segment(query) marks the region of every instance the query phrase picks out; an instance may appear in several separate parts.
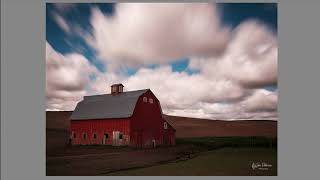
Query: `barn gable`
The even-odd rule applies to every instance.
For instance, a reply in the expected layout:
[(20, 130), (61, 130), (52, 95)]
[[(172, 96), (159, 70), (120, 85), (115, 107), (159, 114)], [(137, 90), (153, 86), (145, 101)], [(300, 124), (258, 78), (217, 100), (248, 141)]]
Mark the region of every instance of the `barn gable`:
[(72, 120), (78, 120), (99, 119), (122, 118), (127, 118), (132, 116), (137, 102), (140, 96), (148, 91), (150, 89), (143, 89), (145, 90), (129, 91), (125, 92), (115, 95), (109, 94), (90, 96), (85, 96), (83, 100), (77, 104), (77, 105), (70, 118)]

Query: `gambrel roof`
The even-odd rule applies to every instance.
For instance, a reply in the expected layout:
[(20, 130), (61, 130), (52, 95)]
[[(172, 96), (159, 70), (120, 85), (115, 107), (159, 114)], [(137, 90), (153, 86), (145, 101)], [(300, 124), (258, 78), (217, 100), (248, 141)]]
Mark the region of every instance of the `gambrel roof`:
[(146, 93), (150, 89), (142, 89), (144, 90), (130, 91), (125, 92), (115, 95), (108, 94), (89, 96), (85, 96), (83, 100), (78, 103), (70, 118), (72, 120), (77, 120), (98, 119), (121, 118), (127, 118), (132, 116), (138, 99), (142, 94)]

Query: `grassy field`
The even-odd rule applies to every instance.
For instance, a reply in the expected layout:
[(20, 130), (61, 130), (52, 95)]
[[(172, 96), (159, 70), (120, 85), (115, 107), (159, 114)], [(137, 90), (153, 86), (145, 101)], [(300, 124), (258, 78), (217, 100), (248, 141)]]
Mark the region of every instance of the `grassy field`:
[[(204, 176), (208, 175), (213, 176), (256, 176), (254, 175), (263, 176), (273, 176), (277, 175), (277, 138), (255, 137), (199, 137), (197, 138), (180, 138), (176, 140), (177, 146), (182, 145), (192, 145), (190, 154), (184, 159), (168, 163), (145, 168), (139, 168), (111, 173), (110, 175), (120, 176), (125, 175), (149, 176), (166, 175), (173, 176), (200, 175)], [(265, 163), (272, 166), (266, 170), (252, 169), (252, 163)]]
[[(277, 121), (255, 120), (228, 121), (218, 120), (212, 120), (171, 116), (165, 115), (165, 119), (176, 129), (176, 141), (177, 145), (173, 147), (159, 147), (155, 149), (136, 149), (128, 147), (92, 146), (65, 146), (68, 141), (70, 124), (70, 116), (73, 111), (46, 111), (46, 174), (50, 176), (63, 176), (72, 175), (76, 176), (107, 175), (228, 175), (277, 175)], [(251, 166), (253, 162), (261, 163), (264, 162), (272, 165), (272, 168), (268, 170), (252, 170)]]
[[(115, 172), (108, 175), (121, 176), (277, 176), (277, 152), (275, 148), (223, 148), (221, 149), (199, 153), (195, 157), (185, 161), (179, 161), (145, 168), (141, 168), (123, 171)], [(266, 163), (273, 166), (266, 170), (252, 169), (252, 163)]]
[[(195, 137), (191, 138), (176, 138), (176, 146), (168, 147), (160, 147), (153, 149), (139, 149), (127, 147), (99, 146), (68, 146), (63, 148), (47, 150), (46, 175), (108, 175), (121, 176), (125, 175), (150, 176), (184, 176), (195, 175), (204, 176), (208, 175), (213, 176), (273, 176), (277, 175), (277, 138), (255, 137)], [(267, 169), (252, 168), (253, 163), (259, 165), (265, 164), (270, 165)]]
[(207, 151), (210, 150), (218, 149), (226, 147), (234, 147), (232, 148), (241, 147), (245, 147), (254, 148), (258, 147), (269, 148), (276, 148), (277, 146), (277, 138), (267, 137), (261, 137), (257, 136), (249, 137), (235, 137), (229, 136), (231, 137), (204, 137), (182, 138), (177, 138), (176, 140), (176, 144), (178, 145), (185, 144), (192, 145), (196, 148), (200, 148)]

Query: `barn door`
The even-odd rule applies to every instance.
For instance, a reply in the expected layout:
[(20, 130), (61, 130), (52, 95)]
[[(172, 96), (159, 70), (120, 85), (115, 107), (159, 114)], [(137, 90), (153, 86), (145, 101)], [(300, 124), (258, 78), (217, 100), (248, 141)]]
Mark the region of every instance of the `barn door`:
[(118, 131), (113, 131), (113, 145), (118, 146), (119, 144), (119, 136), (120, 132)]

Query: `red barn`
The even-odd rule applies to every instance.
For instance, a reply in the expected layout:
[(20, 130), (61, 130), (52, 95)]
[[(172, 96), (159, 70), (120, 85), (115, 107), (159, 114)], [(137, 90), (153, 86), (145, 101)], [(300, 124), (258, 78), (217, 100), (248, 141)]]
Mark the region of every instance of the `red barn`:
[(163, 118), (161, 106), (159, 101), (149, 88), (142, 90), (123, 92), (123, 84), (115, 84), (111, 86), (111, 94), (107, 94), (90, 96), (85, 96), (83, 100), (78, 103), (70, 118), (71, 120), (70, 130), (71, 134), (71, 144), (83, 144), (87, 145), (92, 144), (123, 145), (127, 145), (137, 147), (154, 147), (160, 145), (175, 145), (175, 129)]

